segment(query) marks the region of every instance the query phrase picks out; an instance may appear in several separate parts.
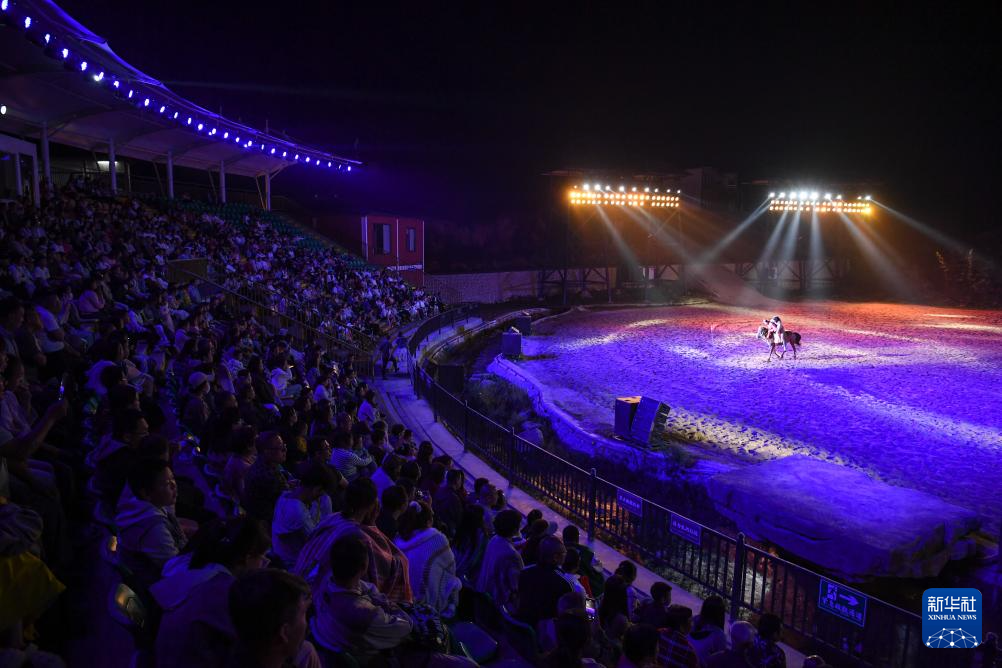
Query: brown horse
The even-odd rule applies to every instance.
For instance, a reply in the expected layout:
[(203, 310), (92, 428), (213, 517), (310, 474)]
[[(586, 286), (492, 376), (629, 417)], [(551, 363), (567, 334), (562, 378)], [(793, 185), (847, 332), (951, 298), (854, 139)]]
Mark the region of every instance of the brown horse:
[(768, 360), (771, 361), (773, 355), (783, 360), (786, 350), (786, 344), (791, 347), (795, 360), (797, 357), (797, 347), (801, 345), (801, 336), (798, 332), (786, 330), (783, 331), (784, 349), (781, 354), (776, 352), (777, 345), (773, 337), (769, 335), (767, 326), (760, 326), (758, 330), (757, 338), (763, 339), (769, 343), (770, 347), (770, 351)]

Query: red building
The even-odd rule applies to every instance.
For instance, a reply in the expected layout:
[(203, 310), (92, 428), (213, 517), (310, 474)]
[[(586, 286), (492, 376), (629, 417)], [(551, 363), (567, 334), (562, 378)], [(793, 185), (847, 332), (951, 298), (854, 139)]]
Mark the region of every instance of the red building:
[(398, 271), (406, 280), (418, 287), (424, 286), (425, 249), (425, 220), (370, 213), (366, 214), (346, 214), (316, 219), (316, 230), (343, 246), (346, 250), (359, 255), (370, 264)]

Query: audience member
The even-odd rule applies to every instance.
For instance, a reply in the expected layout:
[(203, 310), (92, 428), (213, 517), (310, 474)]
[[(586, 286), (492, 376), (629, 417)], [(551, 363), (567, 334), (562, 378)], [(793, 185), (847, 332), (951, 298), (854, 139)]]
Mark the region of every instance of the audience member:
[(757, 627), (757, 635), (753, 646), (748, 653), (751, 664), (761, 668), (785, 668), (786, 664), (785, 652), (778, 645), (782, 631), (782, 620), (774, 614), (767, 613), (760, 617)]
[(648, 624), (656, 628), (662, 628), (667, 626), (667, 611), (671, 603), (672, 588), (666, 582), (656, 581), (650, 588), (650, 599), (642, 602), (634, 615), (634, 621), (639, 624)]
[(476, 583), (476, 590), (489, 594), (496, 604), (512, 611), (518, 608), (518, 587), (520, 575), (524, 566), (520, 553), (513, 543), (522, 518), (516, 510), (503, 510), (496, 515), (493, 523), (495, 534), (488, 543)]
[(280, 496), (291, 487), (282, 465), (286, 459), (287, 447), (278, 431), (268, 431), (259, 435), (256, 442), (257, 458), (245, 475), (244, 489), (240, 504), (250, 515), (267, 522), (274, 516), (274, 510)]
[(668, 624), (661, 632), (658, 653), (658, 664), (667, 668), (699, 668), (700, 661), (696, 652), (687, 637), (692, 627), (692, 612), (690, 608), (681, 605), (673, 604), (668, 609)]
[(453, 551), (446, 536), (433, 526), (434, 516), (432, 509), (426, 502), (412, 502), (399, 519), (399, 535), (394, 541), (407, 558), (411, 585), (415, 601), (424, 603), (444, 617), (450, 618), (454, 616), (462, 584), (457, 574), (457, 566)]
[(276, 505), (272, 529), (272, 539), (275, 554), (281, 559), (284, 565), (291, 566), (295, 563), (301, 549), (320, 522), (332, 514), (330, 493), (334, 491), (336, 483), (334, 476), (323, 462), (313, 462), (305, 469), (297, 487), (282, 494)]
[(756, 627), (745, 621), (735, 621), (730, 628), (730, 648), (711, 655), (707, 663), (707, 668), (746, 668), (755, 664), (750, 663), (748, 654), (755, 644)]
[(535, 627), (543, 620), (551, 620), (556, 617), (558, 600), (565, 594), (571, 592), (571, 587), (558, 571), (558, 566), (563, 563), (567, 551), (560, 540), (550, 536), (541, 541), (537, 563), (526, 568), (520, 573), (518, 583), (518, 606), (516, 614), (517, 618)]
[(712, 654), (727, 649), (727, 640), (724, 630), (726, 610), (725, 601), (719, 595), (711, 595), (703, 601), (700, 612), (693, 620), (692, 629), (688, 639), (698, 655), (701, 665), (705, 665)]
[(659, 635), (656, 627), (645, 623), (638, 623), (630, 626), (623, 635), (622, 646), (622, 652), (616, 668), (647, 668), (656, 664), (656, 660), (659, 640)]

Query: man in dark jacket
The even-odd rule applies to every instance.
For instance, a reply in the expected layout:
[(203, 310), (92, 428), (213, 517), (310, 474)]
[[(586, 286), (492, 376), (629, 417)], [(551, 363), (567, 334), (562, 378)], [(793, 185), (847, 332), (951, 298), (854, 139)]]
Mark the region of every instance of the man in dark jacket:
[(260, 435), (257, 440), (258, 457), (245, 476), (244, 489), (241, 504), (250, 516), (269, 523), (273, 517), (276, 503), (283, 492), (291, 488), (282, 465), (286, 460), (287, 447), (278, 431), (268, 431)]
[(435, 494), (433, 498), (433, 508), (436, 519), (443, 527), (443, 533), (452, 540), (463, 516), (464, 506), (462, 491), (465, 479), (464, 471), (457, 469), (453, 469), (448, 471), (445, 484)]
[(519, 604), (516, 617), (521, 620), (536, 627), (540, 621), (555, 618), (557, 614), (557, 603), (563, 595), (571, 592), (571, 586), (558, 570), (566, 555), (566, 549), (560, 539), (549, 535), (540, 542), (537, 564), (525, 568), (521, 573), (518, 580)]

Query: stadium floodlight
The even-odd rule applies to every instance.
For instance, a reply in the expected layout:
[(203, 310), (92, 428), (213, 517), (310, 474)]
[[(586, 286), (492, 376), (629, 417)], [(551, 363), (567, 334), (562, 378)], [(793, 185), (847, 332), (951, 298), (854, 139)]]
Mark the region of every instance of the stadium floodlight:
[(2, 104), (0, 104), (0, 115), (6, 115), (7, 113), (7, 106)]
[(143, 104), (144, 107), (149, 107), (150, 103), (150, 98), (145, 98)]
[(61, 51), (62, 58), (65, 59), (63, 60), (68, 59), (69, 55), (69, 49), (64, 47)]
[(872, 197), (870, 195), (866, 195), (863, 200), (870, 201), (872, 200)]
[(92, 77), (94, 81), (99, 83), (103, 80), (105, 75), (104, 71), (101, 71), (97, 74), (93, 75), (93, 77)]
[(590, 186), (588, 183), (584, 183), (583, 186), (583, 190), (588, 191), (590, 190)]
[(799, 196), (800, 199), (805, 200), (807, 199), (808, 195), (809, 194), (805, 191), (800, 191)]
[(817, 193), (811, 193), (809, 198), (801, 197), (806, 193), (800, 192), (790, 192), (788, 198), (784, 197), (785, 193), (780, 193), (779, 198), (770, 200), (768, 210), (775, 212), (811, 212), (820, 214), (833, 213), (867, 215), (871, 214), (873, 210), (872, 206), (861, 197), (857, 197), (856, 201), (849, 202), (843, 201), (840, 194), (833, 200), (830, 193), (826, 194), (823, 200), (818, 200)]
[(347, 167), (347, 171), (350, 172), (352, 171), (352, 165), (348, 165)]
[(774, 192), (770, 192), (768, 196), (769, 199), (773, 199), (776, 197), (776, 193)]
[(9, 7), (9, 0), (4, 0), (0, 1), (0, 11), (4, 11), (5, 13), (8, 9)]
[(204, 124), (202, 123), (198, 123), (196, 127), (197, 127), (197, 131), (200, 132), (203, 130), (204, 126)]
[(24, 19), (24, 26), (25, 30), (26, 30), (30, 29), (32, 22), (32, 20), (30, 16), (26, 16)]
[[(628, 186), (622, 185), (613, 192), (609, 186), (606, 190), (594, 191), (583, 191), (572, 185), (567, 192), (569, 203), (573, 206), (591, 205), (620, 207), (625, 206), (643, 208), (678, 208), (680, 204), (680, 196), (671, 194), (669, 190), (666, 194), (651, 194), (651, 187), (645, 187), (641, 193), (641, 186)], [(653, 193), (658, 193), (659, 189), (655, 188)], [(352, 170), (350, 165), (347, 170)]]
[(44, 41), (47, 45), (50, 43), (51, 39), (51, 34), (49, 33), (45, 33), (44, 37)]
[(287, 151), (283, 151), (282, 156), (282, 158), (285, 158), (287, 155)]

